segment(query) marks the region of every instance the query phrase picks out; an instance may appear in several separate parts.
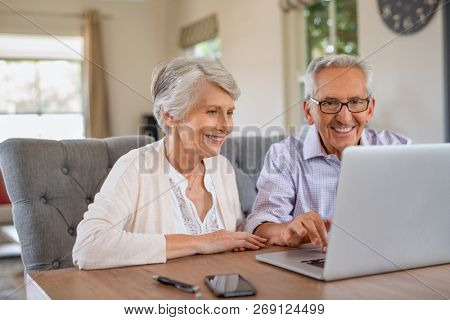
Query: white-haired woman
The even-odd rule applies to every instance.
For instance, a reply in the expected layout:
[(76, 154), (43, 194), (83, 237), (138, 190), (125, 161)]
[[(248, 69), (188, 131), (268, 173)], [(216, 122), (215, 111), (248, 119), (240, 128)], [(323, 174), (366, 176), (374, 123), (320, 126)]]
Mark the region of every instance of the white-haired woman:
[(264, 247), (265, 239), (249, 233), (238, 231), (243, 222), (234, 171), (228, 160), (219, 154), (223, 142), (232, 129), (234, 104), (240, 93), (234, 79), (219, 62), (204, 58), (176, 58), (163, 64), (155, 70), (153, 77), (152, 92), (155, 116), (166, 136), (161, 140), (130, 152), (119, 159), (108, 176), (104, 184), (78, 226), (76, 243), (73, 249), (73, 260), (75, 265), (83, 269), (106, 268), (140, 264), (163, 263), (168, 259), (197, 254), (207, 254), (228, 251), (240, 251)]

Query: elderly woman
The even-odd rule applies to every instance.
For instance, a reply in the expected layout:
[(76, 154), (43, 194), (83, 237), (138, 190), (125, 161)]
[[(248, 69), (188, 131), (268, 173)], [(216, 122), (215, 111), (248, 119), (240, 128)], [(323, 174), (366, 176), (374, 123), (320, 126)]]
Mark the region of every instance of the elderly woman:
[(234, 171), (228, 160), (219, 154), (222, 144), (231, 131), (233, 124), (234, 101), (238, 98), (240, 92), (233, 78), (219, 62), (203, 58), (176, 58), (161, 65), (153, 74), (152, 93), (155, 115), (166, 136), (161, 140), (130, 152), (118, 160), (78, 227), (76, 243), (73, 249), (73, 263), (82, 269), (91, 269), (155, 263), (164, 263), (168, 259), (197, 254), (208, 254), (229, 251), (240, 251), (264, 247), (265, 239), (247, 232), (237, 232), (243, 223)]

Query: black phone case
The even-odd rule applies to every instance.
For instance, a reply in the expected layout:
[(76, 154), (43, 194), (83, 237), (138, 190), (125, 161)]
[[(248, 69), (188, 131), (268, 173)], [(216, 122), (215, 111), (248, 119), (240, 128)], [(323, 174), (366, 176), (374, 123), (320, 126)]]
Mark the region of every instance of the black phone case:
[[(248, 285), (253, 289), (249, 290), (241, 291), (236, 291), (226, 292), (222, 293), (215, 290), (215, 289), (210, 283), (208, 279), (209, 277), (214, 276), (220, 276), (218, 275), (212, 275), (206, 276), (205, 275), (204, 280), (209, 289), (218, 297), (222, 297), (229, 298), (236, 297), (251, 296), (256, 295), (256, 290), (253, 286), (249, 281), (239, 274), (239, 279), (248, 283)], [(223, 275), (228, 275), (226, 274), (220, 274)]]

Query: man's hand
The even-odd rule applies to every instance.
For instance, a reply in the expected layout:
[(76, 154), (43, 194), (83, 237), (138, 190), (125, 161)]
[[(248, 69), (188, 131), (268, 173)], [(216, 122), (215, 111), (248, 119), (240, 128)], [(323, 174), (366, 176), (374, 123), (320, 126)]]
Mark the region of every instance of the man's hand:
[(281, 245), (292, 247), (297, 247), (306, 243), (311, 243), (317, 246), (321, 246), (325, 253), (328, 245), (328, 236), (327, 231), (331, 224), (331, 220), (324, 221), (320, 215), (316, 212), (311, 211), (311, 212), (306, 213), (299, 216), (289, 223), (285, 224), (281, 232), (279, 241)]

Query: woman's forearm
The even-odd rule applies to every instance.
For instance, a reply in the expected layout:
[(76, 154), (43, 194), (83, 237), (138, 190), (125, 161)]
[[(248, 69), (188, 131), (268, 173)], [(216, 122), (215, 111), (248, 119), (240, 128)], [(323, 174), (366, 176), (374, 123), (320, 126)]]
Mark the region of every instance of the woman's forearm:
[(177, 258), (186, 256), (193, 255), (200, 253), (200, 247), (201, 235), (172, 234), (168, 235), (165, 235), (166, 241), (166, 258), (169, 259)]
[(222, 229), (210, 233), (198, 235), (187, 235), (181, 234), (165, 235), (166, 241), (166, 258), (169, 259), (198, 254), (210, 254), (231, 251), (237, 248), (241, 251), (247, 249), (256, 250), (265, 246), (266, 239), (246, 232), (241, 232), (227, 231)]

